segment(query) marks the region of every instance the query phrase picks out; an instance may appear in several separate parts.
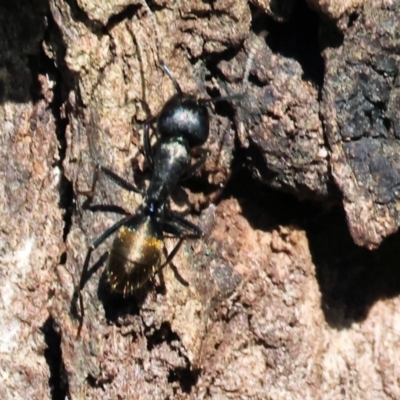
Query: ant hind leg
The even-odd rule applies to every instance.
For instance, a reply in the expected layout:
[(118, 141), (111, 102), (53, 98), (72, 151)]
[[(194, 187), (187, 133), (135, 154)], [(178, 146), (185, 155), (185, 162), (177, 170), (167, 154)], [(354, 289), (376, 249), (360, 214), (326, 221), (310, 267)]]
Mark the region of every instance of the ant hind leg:
[[(114, 233), (122, 226), (130, 221), (133, 217), (132, 215), (128, 215), (117, 222), (105, 231), (104, 231), (102, 235), (92, 242), (87, 251), (79, 282), (77, 290), (77, 299), (79, 302), (80, 311), (79, 324), (78, 328), (77, 337), (79, 337), (82, 329), (84, 316), (84, 307), (83, 302), (82, 291), (88, 279), (89, 268), (91, 256), (92, 252), (99, 246), (109, 237)], [(76, 296), (73, 297), (76, 299)]]
[(196, 239), (200, 238), (203, 234), (200, 228), (183, 218), (168, 209), (166, 212), (166, 219), (163, 223), (163, 231), (169, 233), (175, 237), (179, 239), (178, 241), (170, 253), (166, 255), (166, 259), (157, 269), (156, 273), (159, 273), (166, 265), (170, 264), (176, 276), (178, 281), (185, 286), (189, 285), (186, 280), (182, 278), (177, 269), (172, 263), (173, 258), (175, 257), (183, 243), (184, 239)]

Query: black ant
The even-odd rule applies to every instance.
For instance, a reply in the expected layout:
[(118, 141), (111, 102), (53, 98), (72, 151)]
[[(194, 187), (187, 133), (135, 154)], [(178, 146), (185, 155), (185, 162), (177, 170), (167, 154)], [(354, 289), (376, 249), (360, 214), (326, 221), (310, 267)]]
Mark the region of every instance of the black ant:
[[(152, 171), (152, 177), (146, 193), (142, 193), (139, 189), (109, 169), (99, 164), (95, 168), (91, 190), (76, 192), (87, 196), (89, 203), (93, 197), (100, 171), (125, 190), (144, 194), (144, 199), (135, 214), (129, 214), (109, 228), (89, 246), (84, 263), (78, 287), (78, 295), (81, 315), (78, 336), (82, 328), (84, 313), (83, 300), (81, 292), (85, 284), (90, 262), (91, 253), (109, 237), (117, 232), (108, 256), (108, 260), (105, 273), (106, 279), (112, 291), (120, 293), (125, 297), (141, 287), (173, 259), (185, 238), (199, 238), (204, 234), (199, 227), (172, 211), (167, 203), (172, 190), (180, 181), (194, 174), (206, 159), (206, 154), (196, 163), (192, 164), (190, 150), (205, 143), (209, 135), (209, 116), (206, 104), (214, 99), (200, 99), (195, 96), (183, 93), (178, 83), (164, 62), (159, 57), (159, 66), (173, 82), (176, 92), (164, 105), (156, 120), (156, 129), (158, 136), (158, 141), (153, 151), (150, 141), (149, 131), (151, 123), (147, 122), (144, 128), (144, 155)], [(163, 263), (161, 262), (164, 249), (164, 232), (180, 239)], [(159, 50), (158, 36), (154, 19), (151, 20), (155, 29), (157, 50)], [(234, 95), (216, 100), (236, 99), (242, 95)], [(143, 4), (153, 19), (154, 17), (147, 4)], [(245, 74), (245, 80), (249, 69), (248, 64)]]
[[(135, 214), (129, 214), (109, 228), (89, 246), (79, 283), (78, 290), (82, 324), (84, 312), (81, 291), (84, 285), (89, 266), (92, 251), (105, 241), (110, 235), (117, 232), (109, 254), (105, 276), (112, 290), (126, 296), (141, 287), (152, 277), (172, 260), (185, 238), (200, 238), (203, 234), (200, 228), (172, 211), (167, 203), (171, 192), (181, 179), (191, 176), (205, 162), (205, 157), (191, 165), (190, 148), (204, 144), (209, 134), (209, 118), (207, 108), (192, 96), (184, 94), (175, 80), (173, 80), (178, 90), (177, 94), (171, 97), (164, 106), (157, 120), (157, 130), (159, 139), (153, 153), (149, 136), (149, 124), (145, 124), (144, 137), (144, 154), (152, 170), (152, 177), (142, 204)], [(100, 171), (125, 190), (141, 193), (136, 187), (104, 166), (98, 164), (95, 169), (91, 191), (78, 191), (78, 193), (88, 196), (90, 201), (93, 196)], [(164, 231), (180, 239), (162, 264), (161, 261), (164, 245)]]

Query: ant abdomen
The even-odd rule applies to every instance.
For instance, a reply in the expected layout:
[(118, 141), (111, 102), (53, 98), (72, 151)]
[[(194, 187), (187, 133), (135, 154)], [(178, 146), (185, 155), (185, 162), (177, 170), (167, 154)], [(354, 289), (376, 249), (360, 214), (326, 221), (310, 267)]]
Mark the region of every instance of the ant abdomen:
[(163, 241), (163, 235), (157, 223), (150, 217), (139, 214), (129, 225), (123, 225), (118, 231), (113, 243), (109, 256), (106, 271), (106, 279), (112, 290), (126, 296), (131, 294), (136, 290), (144, 285), (150, 278), (154, 276), (160, 266), (162, 254), (164, 246)]
[(157, 124), (158, 133), (161, 138), (178, 137), (182, 137), (186, 139), (190, 148), (203, 145), (208, 138), (209, 132), (209, 115), (206, 105), (201, 103), (195, 96), (181, 93), (177, 93), (166, 102), (158, 117)]

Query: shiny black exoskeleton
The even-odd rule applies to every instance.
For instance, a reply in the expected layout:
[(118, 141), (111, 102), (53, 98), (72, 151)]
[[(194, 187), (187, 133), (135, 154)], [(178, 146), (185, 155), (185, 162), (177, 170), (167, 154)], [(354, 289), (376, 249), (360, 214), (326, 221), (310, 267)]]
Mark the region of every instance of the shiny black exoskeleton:
[(191, 161), (190, 148), (204, 144), (208, 137), (209, 131), (209, 120), (208, 111), (206, 107), (198, 102), (193, 96), (178, 93), (171, 98), (164, 106), (157, 120), (157, 131), (159, 139), (156, 145), (153, 153), (150, 143), (149, 134), (149, 124), (145, 125), (144, 145), (146, 158), (153, 171), (151, 182), (147, 192), (147, 197), (151, 200), (165, 202), (170, 195), (171, 191), (182, 178), (191, 175), (204, 161), (204, 157), (197, 163), (191, 166)]
[[(189, 177), (204, 163), (205, 156), (193, 165), (189, 150), (206, 142), (209, 132), (209, 119), (207, 107), (194, 97), (183, 93), (166, 67), (167, 73), (173, 81), (178, 93), (174, 95), (166, 102), (157, 119), (158, 140), (153, 150), (150, 141), (150, 123), (145, 123), (144, 136), (144, 150), (145, 156), (152, 170), (152, 176), (142, 204), (134, 214), (129, 214), (109, 228), (89, 246), (78, 287), (81, 317), (79, 332), (82, 326), (84, 310), (81, 292), (86, 281), (92, 251), (105, 241), (112, 233), (116, 235), (109, 253), (105, 275), (111, 289), (126, 296), (142, 286), (159, 271), (172, 260), (185, 238), (198, 238), (202, 236), (201, 229), (169, 209), (168, 200), (171, 192), (181, 179)], [(141, 193), (136, 187), (102, 165), (96, 165), (91, 191), (77, 193), (88, 196), (89, 202), (93, 197), (99, 173), (103, 173), (125, 190)], [(180, 239), (170, 254), (162, 262), (164, 231)]]
[(172, 96), (165, 104), (157, 120), (157, 131), (161, 138), (165, 139), (169, 137), (179, 138), (180, 137), (185, 139), (190, 147), (200, 146), (206, 142), (209, 134), (209, 117), (207, 108), (202, 100), (197, 99), (191, 95), (183, 94), (177, 85), (178, 93)]

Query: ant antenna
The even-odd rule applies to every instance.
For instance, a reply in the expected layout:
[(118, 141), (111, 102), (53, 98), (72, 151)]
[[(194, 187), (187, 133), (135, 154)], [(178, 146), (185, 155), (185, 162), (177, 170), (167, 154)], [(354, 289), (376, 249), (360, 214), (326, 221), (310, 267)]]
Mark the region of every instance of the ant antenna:
[(150, 18), (154, 32), (158, 63), (160, 68), (171, 80), (175, 88), (179, 95), (183, 95), (182, 89), (170, 70), (161, 57), (161, 48), (160, 44), (158, 26), (154, 14), (145, 0), (142, 0), (142, 5), (146, 10), (150, 17)]
[(250, 49), (250, 52), (247, 59), (242, 83), (242, 93), (244, 94), (247, 88), (249, 80), (250, 70), (253, 64), (254, 59), (255, 55), (258, 51), (262, 42), (263, 41), (264, 41), (267, 35), (267, 31), (262, 31), (256, 36), (255, 41), (252, 45)]
[(242, 88), (240, 92), (235, 94), (231, 94), (226, 96), (222, 96), (214, 98), (205, 99), (201, 99), (200, 102), (203, 103), (215, 102), (229, 100), (240, 100), (245, 94), (248, 86), (251, 67), (252, 67), (255, 55), (258, 51), (262, 42), (267, 36), (267, 31), (262, 31), (256, 37), (254, 42), (251, 47), (246, 63), (242, 83)]
[[(259, 48), (261, 43), (261, 39), (265, 39), (267, 35), (267, 31), (262, 31), (257, 36), (255, 41), (252, 45), (246, 62), (241, 91), (239, 93), (226, 96), (216, 97), (218, 98), (202, 99), (198, 100), (199, 103), (204, 104), (211, 102), (215, 102), (229, 100), (241, 99), (247, 89), (251, 67), (252, 67), (255, 55)], [(160, 69), (169, 77), (173, 84), (178, 95), (182, 96), (183, 92), (178, 82), (174, 77), (171, 71), (161, 57), (161, 48), (158, 27), (154, 14), (145, 0), (142, 0), (141, 3), (146, 10), (150, 17), (154, 33), (157, 56)]]

